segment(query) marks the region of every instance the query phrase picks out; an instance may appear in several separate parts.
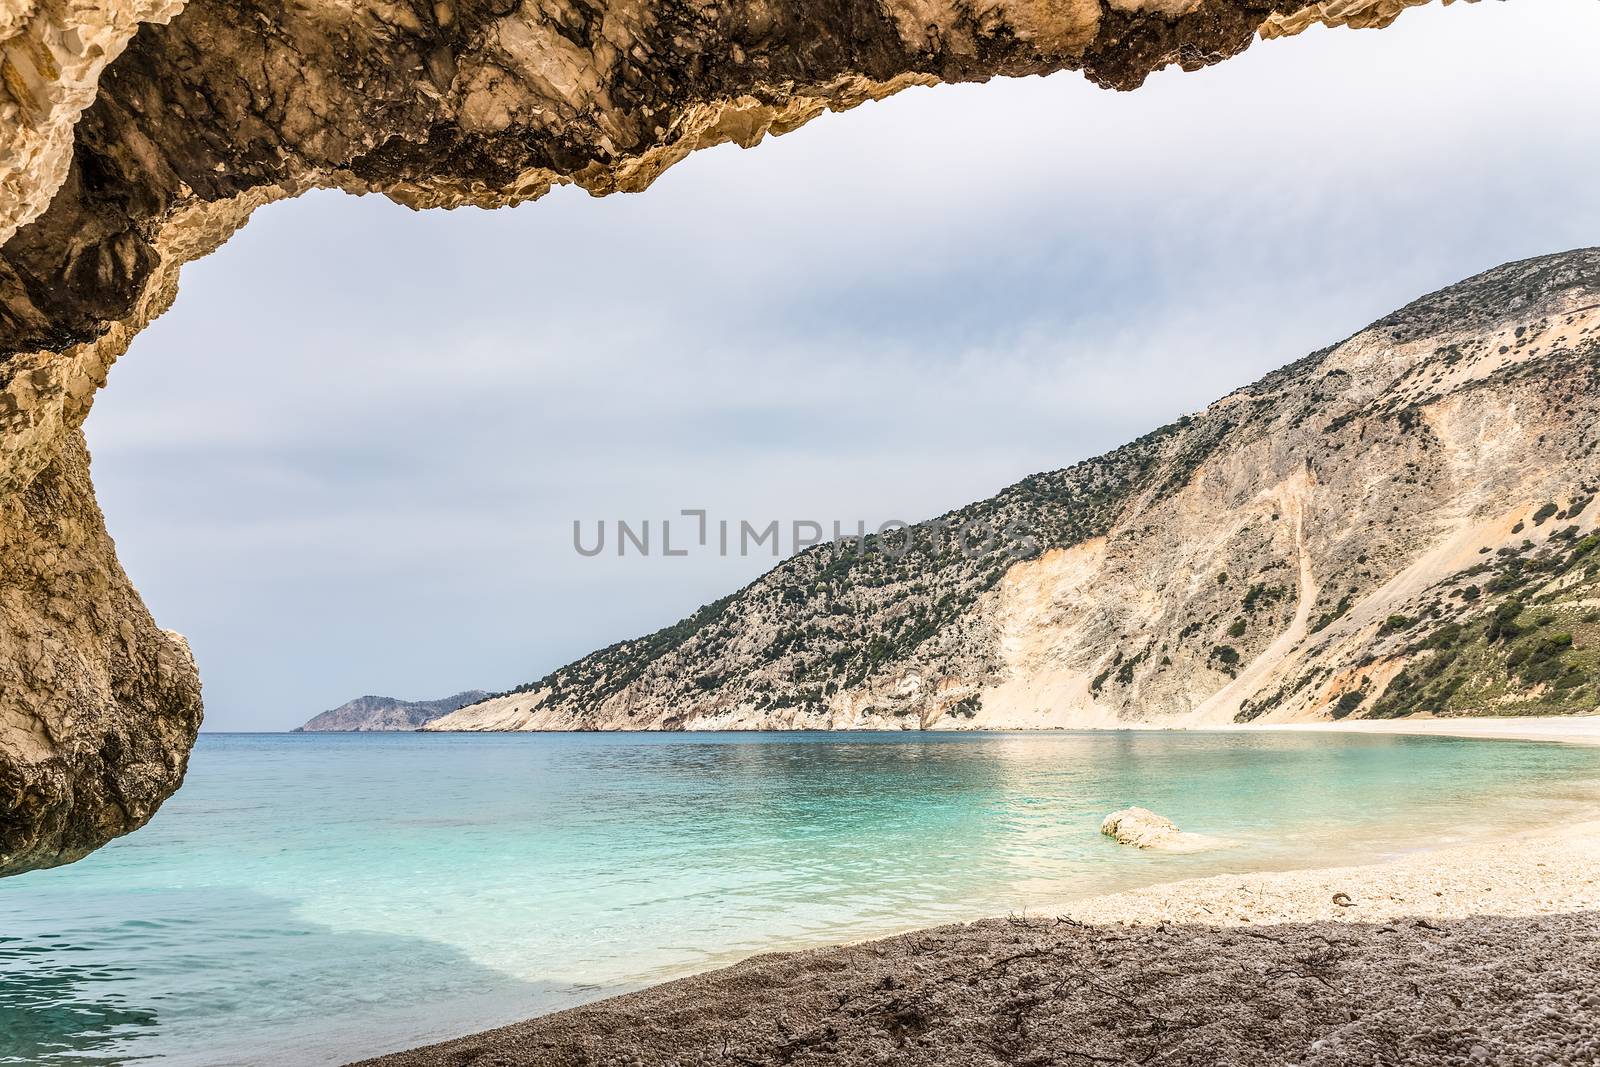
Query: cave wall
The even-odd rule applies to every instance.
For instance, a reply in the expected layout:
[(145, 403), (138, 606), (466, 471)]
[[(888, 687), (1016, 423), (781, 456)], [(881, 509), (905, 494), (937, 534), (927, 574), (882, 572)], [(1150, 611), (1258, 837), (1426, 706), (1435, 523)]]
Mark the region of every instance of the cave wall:
[(180, 781), (201, 715), (198, 677), (181, 639), (158, 630), (122, 572), (95, 505), (79, 428), (106, 373), (134, 335), (173, 301), (181, 265), (216, 248), (260, 205), (319, 186), (382, 194), (414, 207), (501, 206), (536, 198), (557, 184), (576, 184), (596, 195), (644, 190), (662, 171), (697, 148), (728, 142), (749, 146), (814, 118), (919, 85), (1078, 70), (1101, 86), (1127, 90), (1167, 65), (1194, 70), (1238, 54), (1255, 41), (1316, 25), (1382, 26), (1418, 0), (750, 0), (168, 0), (0, 0), (0, 564), (0, 875), (66, 862), (143, 823)]
[(55, 456), (25, 489), (0, 499), (0, 645), (0, 728), (0, 855), (13, 872), (76, 860), (110, 839), (142, 825), (181, 781), (202, 712), (198, 674), (183, 637), (159, 630), (117, 561), (89, 482), (88, 456), (80, 430), (68, 432)]

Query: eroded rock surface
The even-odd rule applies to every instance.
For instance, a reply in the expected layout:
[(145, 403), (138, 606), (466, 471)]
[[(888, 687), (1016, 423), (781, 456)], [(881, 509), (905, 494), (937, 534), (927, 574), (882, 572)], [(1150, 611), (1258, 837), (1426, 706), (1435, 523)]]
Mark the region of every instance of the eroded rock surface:
[(201, 720), (201, 684), (184, 638), (157, 628), (117, 561), (90, 486), (87, 453), (80, 432), (72, 431), (61, 451), (24, 491), (0, 499), (0, 775), (0, 870), (23, 870), (73, 861), (114, 837), (142, 826), (180, 782)]
[[(291, 5), (233, 0), (0, 0), (0, 512), (8, 565), (0, 580), (4, 688), (0, 690), (0, 875), (63, 861), (139, 824), (179, 780), (200, 707), (188, 657), (159, 632), (125, 581), (95, 511), (76, 433), (108, 369), (135, 333), (172, 302), (181, 265), (217, 247), (260, 205), (318, 186), (384, 194), (416, 207), (505, 206), (572, 182), (596, 194), (639, 190), (693, 149), (731, 141), (744, 145), (909, 86), (1076, 69), (1106, 87), (1132, 88), (1161, 66), (1201, 67), (1238, 53), (1256, 37), (1295, 32), (1309, 24), (1382, 25), (1405, 0), (983, 0), (827, 0), (777, 4), (759, 0), (316, 0)], [(47, 545), (58, 566), (53, 576), (37, 569)]]
[(0, 4), (0, 245), (9, 239), (19, 227), (37, 217), (64, 180), (72, 157), (73, 127), (82, 111), (93, 101), (98, 80), (106, 65), (118, 56), (142, 23), (168, 20), (182, 7), (182, 0), (107, 0), (101, 4), (64, 0), (6, 0)]

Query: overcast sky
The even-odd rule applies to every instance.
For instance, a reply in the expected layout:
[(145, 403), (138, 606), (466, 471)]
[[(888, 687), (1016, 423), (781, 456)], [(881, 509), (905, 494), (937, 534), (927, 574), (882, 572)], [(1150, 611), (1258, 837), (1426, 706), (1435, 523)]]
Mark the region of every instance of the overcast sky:
[(730, 146), (691, 156), (643, 195), (594, 199), (569, 188), (516, 210), (415, 213), (378, 198), (322, 194), (267, 208), (220, 252), (185, 269), (178, 305), (136, 340), (87, 423), (100, 497), (123, 561), (160, 623), (188, 635), (204, 676), (208, 730), (284, 729), (360, 693), (429, 699), (466, 688), (506, 689), (594, 648), (666, 625), (769, 568), (771, 558), (582, 558), (572, 550), (572, 521), (659, 518), (702, 507), (715, 519), (918, 520), (990, 494), (1021, 477), (1107, 450), (1354, 330), (1420, 294), (1502, 261), (1600, 242), (1600, 86), (1593, 59), (1600, 9), (1592, 0), (1544, 0), (1415, 10), (1385, 32), (1321, 31), (1266, 44), (1204, 73), (1162, 73), (1133, 95), (1098, 91), (1074, 75), (910, 91), (742, 152)]

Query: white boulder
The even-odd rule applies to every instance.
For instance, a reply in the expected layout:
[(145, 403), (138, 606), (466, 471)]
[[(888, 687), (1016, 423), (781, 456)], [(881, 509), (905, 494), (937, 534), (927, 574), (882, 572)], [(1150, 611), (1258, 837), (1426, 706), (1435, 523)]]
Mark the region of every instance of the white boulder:
[(1146, 808), (1131, 807), (1109, 814), (1102, 823), (1101, 832), (1117, 841), (1140, 849), (1171, 852), (1192, 852), (1228, 847), (1230, 843), (1221, 839), (1182, 831), (1170, 820)]

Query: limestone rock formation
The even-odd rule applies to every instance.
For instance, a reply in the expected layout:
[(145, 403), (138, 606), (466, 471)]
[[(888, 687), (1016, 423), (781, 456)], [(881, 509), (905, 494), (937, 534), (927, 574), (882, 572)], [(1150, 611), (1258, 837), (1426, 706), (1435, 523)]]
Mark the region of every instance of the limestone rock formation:
[(183, 637), (158, 629), (118, 564), (89, 483), (87, 453), (80, 433), (72, 431), (56, 456), (24, 490), (0, 499), (0, 732), (0, 869), (23, 870), (76, 860), (111, 838), (142, 826), (180, 782), (201, 717), (200, 684)]
[(1148, 809), (1135, 806), (1109, 814), (1102, 822), (1101, 833), (1123, 844), (1143, 850), (1181, 853), (1212, 850), (1226, 846), (1226, 842), (1209, 836), (1182, 831), (1170, 820)]
[(8, 0), (0, 8), (0, 128), (0, 242), (4, 244), (20, 226), (36, 218), (65, 179), (72, 156), (73, 127), (82, 111), (94, 100), (99, 75), (119, 55), (142, 23), (168, 20), (182, 7), (182, 0), (110, 0), (104, 3), (73, 3), (63, 0)]
[(448, 697), (427, 701), (407, 701), (396, 698), (372, 695), (359, 697), (315, 716), (292, 732), (376, 732), (415, 731), (425, 724), (464, 706), (480, 701), (489, 695), (482, 690), (469, 690)]
[(557, 184), (575, 183), (595, 194), (639, 190), (694, 149), (732, 141), (747, 146), (816, 117), (914, 86), (1079, 69), (1101, 85), (1130, 89), (1164, 65), (1195, 69), (1237, 54), (1256, 37), (1295, 32), (1312, 23), (1382, 25), (1405, 0), (983, 0), (836, 0), (774, 4), (753, 0), (309, 0), (294, 4), (219, 0), (0, 0), (0, 512), (9, 566), (0, 576), (0, 673), (0, 875), (67, 860), (140, 823), (178, 783), (199, 716), (198, 679), (178, 639), (162, 636), (126, 583), (95, 511), (76, 434), (109, 367), (143, 326), (172, 302), (181, 265), (216, 248), (260, 205), (318, 186), (379, 193), (416, 207), (495, 206), (536, 198)]
[[(795, 556), (739, 592), (660, 632), (603, 649), (524, 687), (429, 723), (428, 729), (1011, 728), (1210, 724), (1415, 714), (1594, 712), (1600, 699), (1600, 477), (1600, 250), (1589, 249), (1506, 265), (1416, 301), (1372, 326), (1107, 455), (1028, 479), (917, 529), (909, 550), (898, 533), (857, 545), (822, 545)], [(960, 551), (959, 532), (977, 532)]]

